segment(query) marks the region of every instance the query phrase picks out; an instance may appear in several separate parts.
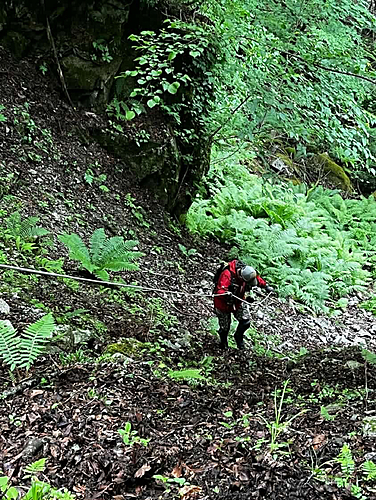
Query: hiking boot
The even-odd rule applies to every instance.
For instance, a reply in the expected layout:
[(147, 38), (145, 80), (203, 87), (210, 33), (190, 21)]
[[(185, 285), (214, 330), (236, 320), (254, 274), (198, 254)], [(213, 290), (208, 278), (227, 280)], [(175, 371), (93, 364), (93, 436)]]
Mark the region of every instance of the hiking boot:
[(227, 335), (226, 333), (219, 332), (220, 340), (219, 348), (220, 347), (222, 349), (226, 349), (228, 348), (228, 344)]
[(245, 348), (243, 337), (243, 332), (237, 330), (235, 333), (234, 338), (236, 342), (238, 350), (244, 350)]

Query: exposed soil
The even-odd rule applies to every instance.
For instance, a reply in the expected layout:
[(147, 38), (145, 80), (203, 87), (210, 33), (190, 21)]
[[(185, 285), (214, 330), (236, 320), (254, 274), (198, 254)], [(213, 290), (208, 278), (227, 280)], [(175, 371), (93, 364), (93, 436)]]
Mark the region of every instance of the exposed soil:
[[(108, 236), (122, 235), (127, 239), (136, 239), (143, 254), (138, 272), (113, 274), (112, 278), (150, 289), (142, 291), (92, 285), (1, 270), (0, 297), (10, 305), (10, 313), (0, 315), (20, 330), (51, 310), (64, 337), (54, 342), (52, 351), (35, 363), (27, 375), (23, 370), (10, 373), (7, 365), (0, 365), (1, 414), (0, 469), (17, 485), (22, 484), (24, 466), (42, 457), (48, 458), (43, 478), (55, 487), (68, 488), (79, 499), (249, 499), (305, 499), (336, 500), (352, 498), (348, 487), (337, 487), (333, 478), (318, 482), (313, 470), (321, 465), (328, 475), (343, 477), (339, 463), (334, 460), (346, 442), (353, 452), (355, 468), (348, 485), (363, 477), (361, 465), (367, 458), (376, 461), (374, 430), (367, 430), (367, 419), (376, 419), (375, 366), (364, 361), (361, 348), (376, 349), (374, 316), (358, 306), (365, 297), (351, 296), (349, 308), (336, 318), (304, 314), (298, 304), (282, 302), (276, 297), (258, 295), (252, 306), (253, 329), (247, 338), (247, 350), (241, 353), (232, 347), (226, 352), (220, 351), (212, 319), (211, 278), (219, 261), (227, 259), (228, 249), (216, 242), (198, 240), (171, 220), (160, 205), (131, 178), (126, 165), (89, 140), (90, 130), (101, 118), (84, 111), (73, 111), (63, 100), (54, 85), (34, 67), (33, 61), (15, 62), (0, 46), (0, 112), (7, 120), (0, 123), (0, 212), (3, 227), (9, 214), (19, 209), (23, 217), (38, 216), (40, 225), (51, 232), (47, 238), (40, 238), (34, 251), (22, 251), (15, 245), (1, 244), (1, 263), (46, 270), (42, 257), (52, 260), (63, 259), (63, 270), (69, 275), (84, 276), (56, 235), (77, 232), (87, 243), (94, 229), (104, 227)], [(287, 424), (277, 437), (275, 450), (271, 450), (270, 427), (281, 397), (281, 390), (288, 379), (281, 419)], [(143, 343), (114, 356), (101, 357), (107, 346), (131, 338)], [(139, 438), (151, 440), (145, 446), (139, 442), (126, 446), (118, 432), (130, 421)], [(198, 379), (174, 379), (172, 370), (200, 370)], [(371, 499), (376, 495), (371, 482), (363, 485), (365, 495)], [(87, 172), (91, 170), (95, 178), (89, 184)], [(279, 390), (276, 405), (273, 391)], [(187, 256), (189, 248), (197, 251)]]

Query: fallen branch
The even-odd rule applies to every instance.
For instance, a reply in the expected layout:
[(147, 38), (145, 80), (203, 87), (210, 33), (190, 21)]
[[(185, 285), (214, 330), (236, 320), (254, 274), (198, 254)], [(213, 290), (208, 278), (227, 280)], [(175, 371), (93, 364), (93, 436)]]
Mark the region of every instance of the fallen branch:
[(57, 66), (59, 76), (62, 87), (62, 88), (67, 99), (73, 110), (74, 110), (74, 106), (69, 94), (61, 67), (58, 56), (55, 43), (52, 34), (49, 21), (47, 15), (46, 18), (46, 24), (47, 36), (52, 48)]

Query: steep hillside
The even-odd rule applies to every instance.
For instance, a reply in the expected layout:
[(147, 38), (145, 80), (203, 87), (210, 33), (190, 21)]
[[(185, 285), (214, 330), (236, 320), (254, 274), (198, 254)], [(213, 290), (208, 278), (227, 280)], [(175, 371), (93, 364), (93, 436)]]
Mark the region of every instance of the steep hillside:
[[(218, 262), (227, 258), (229, 248), (193, 237), (167, 215), (154, 198), (138, 185), (129, 167), (89, 140), (87, 132), (101, 119), (92, 112), (72, 110), (31, 60), (15, 61), (0, 47), (0, 263), (92, 279), (92, 275), (79, 268), (58, 236), (64, 233), (80, 235), (86, 245), (94, 231), (103, 227), (108, 237), (120, 236), (137, 242), (137, 249), (142, 252), (138, 271), (111, 273), (111, 280), (136, 287), (108, 286), (1, 269), (0, 294), (3, 320), (10, 320), (18, 332), (51, 311), (57, 325), (57, 335), (48, 351), (27, 370), (0, 363), (0, 469), (16, 487), (26, 486), (23, 467), (41, 458), (47, 458), (45, 472), (39, 478), (58, 488), (67, 488), (79, 499), (263, 499), (353, 499), (358, 483), (364, 498), (373, 499), (376, 461), (374, 449), (375, 421), (375, 358), (361, 348), (375, 349), (373, 314), (357, 307), (361, 297), (351, 297), (349, 310), (335, 318), (303, 315), (298, 305), (261, 294), (251, 306), (253, 325), (247, 339), (247, 351), (239, 352), (232, 347), (225, 354), (217, 347), (216, 322), (212, 320), (211, 279)], [(25, 223), (35, 216), (48, 234), (28, 239)]]

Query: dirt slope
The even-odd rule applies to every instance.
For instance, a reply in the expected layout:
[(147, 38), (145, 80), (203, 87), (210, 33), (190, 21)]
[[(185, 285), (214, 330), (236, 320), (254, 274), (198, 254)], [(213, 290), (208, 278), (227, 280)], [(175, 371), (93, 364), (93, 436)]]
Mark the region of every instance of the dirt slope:
[[(14, 62), (0, 47), (0, 112), (7, 120), (0, 122), (0, 207), (3, 227), (10, 214), (19, 210), (23, 218), (39, 216), (39, 224), (51, 233), (34, 252), (1, 243), (1, 261), (12, 265), (46, 268), (45, 259), (63, 261), (62, 272), (83, 276), (56, 235), (77, 232), (87, 242), (95, 228), (104, 227), (108, 236), (122, 235), (139, 241), (138, 247), (143, 253), (139, 272), (120, 274), (124, 281), (149, 288), (143, 292), (81, 284), (77, 286), (65, 280), (1, 271), (0, 297), (10, 305), (10, 314), (1, 316), (20, 330), (51, 310), (63, 337), (54, 343), (51, 353), (38, 361), (28, 373), (15, 371), (11, 377), (6, 365), (0, 366), (0, 390), (6, 397), (1, 400), (0, 468), (17, 485), (22, 483), (23, 466), (39, 458), (47, 457), (46, 479), (57, 487), (66, 487), (80, 499), (172, 498), (225, 499), (349, 499), (348, 487), (338, 488), (329, 476), (342, 477), (341, 466), (335, 459), (346, 442), (354, 454), (355, 471), (348, 480), (349, 486), (362, 477), (361, 464), (372, 457), (374, 435), (367, 431), (367, 419), (375, 414), (375, 369), (364, 361), (359, 346), (375, 349), (373, 316), (357, 306), (361, 298), (352, 296), (350, 310), (335, 319), (311, 316), (299, 312), (299, 305), (260, 296), (252, 306), (254, 328), (249, 334), (247, 351), (239, 354), (233, 347), (225, 354), (218, 349), (211, 303), (211, 274), (229, 250), (214, 242), (200, 241), (175, 224), (146, 192), (138, 188), (124, 164), (87, 139), (89, 130), (103, 119), (82, 110), (71, 111), (51, 82), (37, 70), (33, 61)], [(277, 437), (275, 450), (271, 451), (270, 425), (275, 419), (274, 389), (280, 390), (288, 379), (281, 421), (297, 416)], [(150, 440), (146, 446), (136, 440), (132, 446), (125, 445), (117, 430), (124, 427), (130, 421), (139, 438)], [(312, 468), (329, 461), (326, 484), (313, 478)], [(109, 344), (122, 343), (114, 357), (104, 355)], [(191, 370), (188, 378), (177, 379), (177, 370)]]

